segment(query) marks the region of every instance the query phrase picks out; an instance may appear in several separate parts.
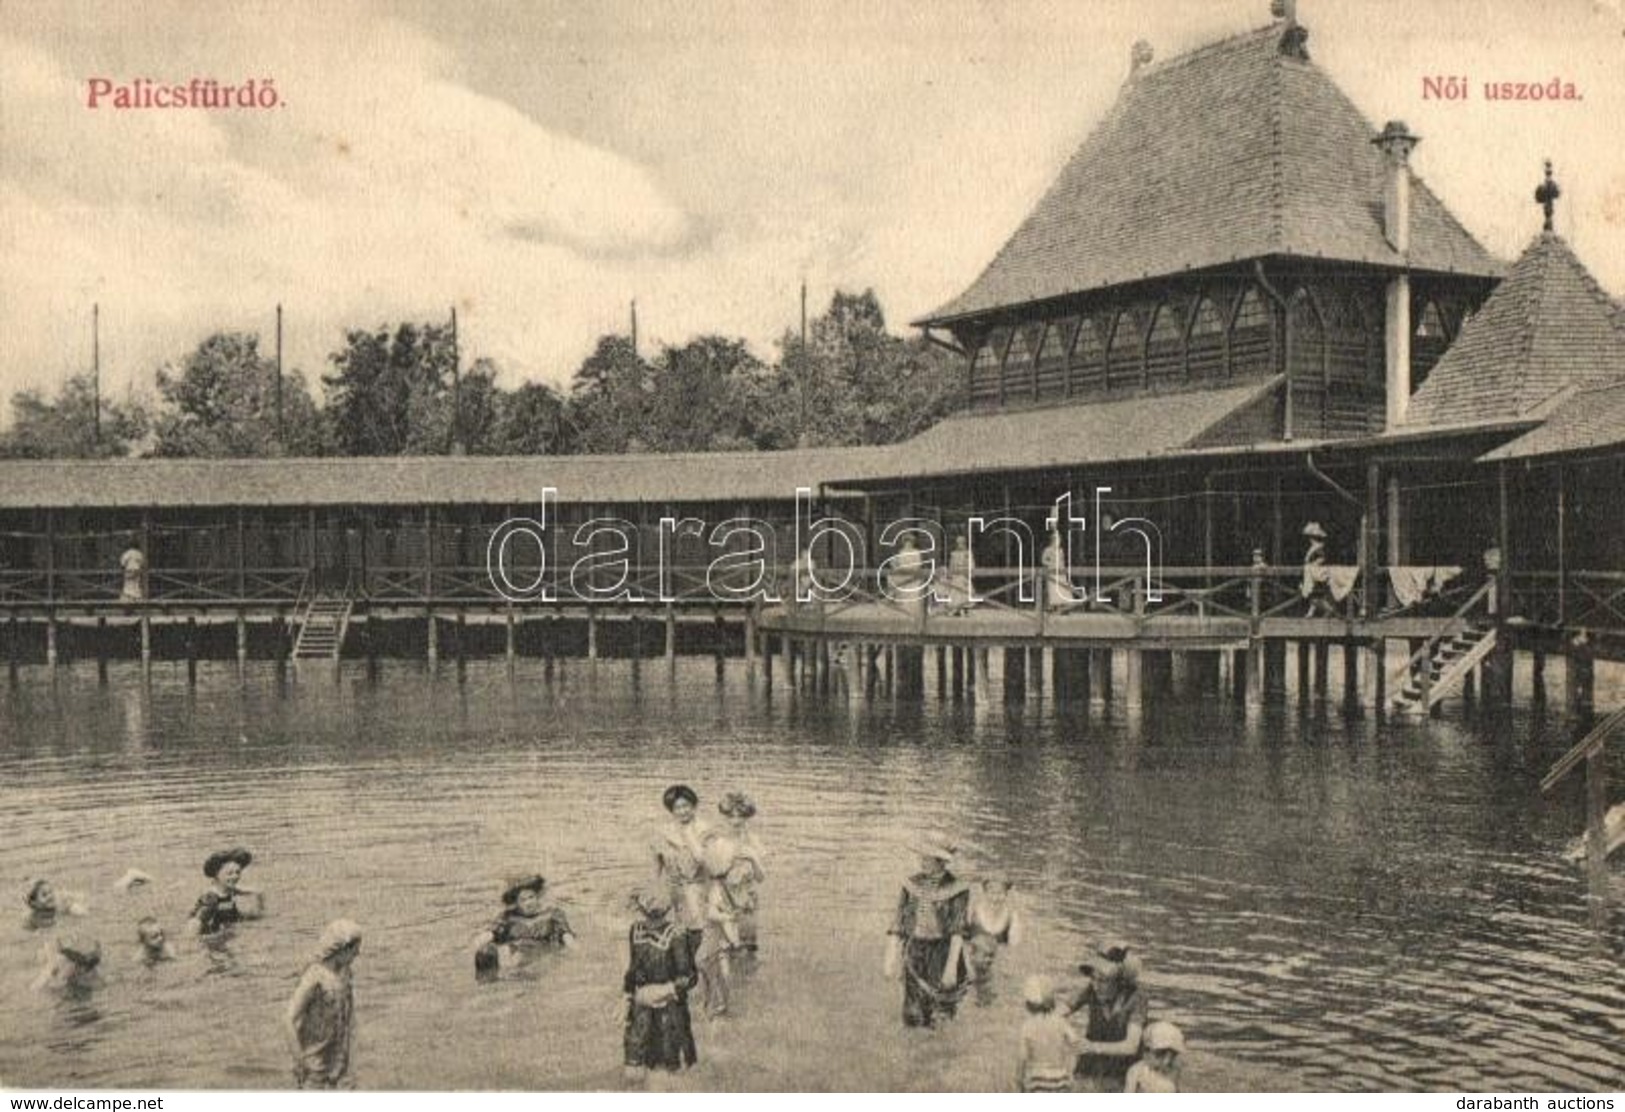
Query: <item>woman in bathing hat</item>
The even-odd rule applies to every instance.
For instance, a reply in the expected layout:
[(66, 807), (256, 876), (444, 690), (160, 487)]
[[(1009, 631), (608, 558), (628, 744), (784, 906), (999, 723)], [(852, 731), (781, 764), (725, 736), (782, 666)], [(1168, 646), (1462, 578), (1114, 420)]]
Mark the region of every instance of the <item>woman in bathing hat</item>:
[(327, 925), (286, 1009), (283, 1030), (294, 1059), (294, 1079), (300, 1089), (332, 1089), (352, 1087), (349, 1072), (354, 1029), (352, 965), (361, 948), (362, 934), (358, 924), (348, 919), (337, 919)]

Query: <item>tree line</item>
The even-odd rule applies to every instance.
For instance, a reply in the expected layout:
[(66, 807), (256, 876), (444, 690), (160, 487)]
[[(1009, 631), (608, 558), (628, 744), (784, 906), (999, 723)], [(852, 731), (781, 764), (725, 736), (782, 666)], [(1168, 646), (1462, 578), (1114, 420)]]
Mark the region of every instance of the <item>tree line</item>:
[(72, 376), (52, 398), (30, 389), (11, 398), (12, 425), (0, 435), (0, 456), (15, 458), (362, 456), (454, 454), (495, 455), (713, 451), (892, 443), (913, 436), (960, 405), (963, 371), (955, 358), (921, 339), (892, 335), (874, 292), (835, 294), (827, 311), (809, 323), (805, 339), (789, 330), (777, 341), (777, 359), (764, 363), (739, 339), (707, 334), (644, 358), (626, 336), (603, 335), (562, 391), (536, 381), (505, 387), (495, 362), (481, 358), (459, 369), (450, 324), (407, 322), (348, 332), (316, 389), (299, 370), (280, 376), (253, 333), (216, 332), (178, 362), (159, 369), (152, 400), (97, 398), (90, 375)]

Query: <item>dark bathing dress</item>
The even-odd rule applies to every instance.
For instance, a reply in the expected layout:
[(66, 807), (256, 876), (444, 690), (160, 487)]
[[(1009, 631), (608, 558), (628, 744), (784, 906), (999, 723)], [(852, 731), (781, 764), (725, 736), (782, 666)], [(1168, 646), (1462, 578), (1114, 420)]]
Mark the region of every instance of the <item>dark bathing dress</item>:
[[(625, 1065), (677, 1071), (698, 1062), (686, 992), (696, 984), (697, 977), (686, 931), (670, 921), (658, 927), (640, 921), (632, 926), (629, 936), (629, 962), (624, 981), (624, 991), (630, 999), (624, 1038)], [(657, 1008), (637, 1003), (634, 994), (639, 987), (670, 983), (676, 990), (676, 998)]]
[(242, 915), (236, 904), (234, 895), (222, 896), (212, 888), (199, 897), (192, 915), (199, 923), (199, 933), (203, 935), (215, 934), (241, 921)]
[(903, 1023), (910, 1027), (934, 1025), (937, 1018), (951, 1018), (968, 988), (963, 943), (956, 986), (952, 990), (941, 987), (953, 936), (967, 940), (970, 933), (968, 912), (970, 887), (947, 872), (937, 881), (921, 873), (904, 882), (896, 917), (891, 932), (902, 940), (904, 973)]

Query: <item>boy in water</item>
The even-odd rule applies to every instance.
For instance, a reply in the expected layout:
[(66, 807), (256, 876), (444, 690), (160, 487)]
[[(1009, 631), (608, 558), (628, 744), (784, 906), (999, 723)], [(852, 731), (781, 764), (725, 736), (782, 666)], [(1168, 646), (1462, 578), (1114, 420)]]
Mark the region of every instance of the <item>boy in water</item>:
[(175, 959), (176, 953), (163, 928), (154, 917), (148, 916), (138, 921), (137, 934), (142, 950), (142, 962), (149, 966)]
[(34, 878), (25, 883), (24, 892), (25, 902), (28, 909), (23, 924), (26, 929), (45, 929), (55, 926), (59, 916), (84, 916), (87, 910), (76, 897), (58, 893), (48, 879)]
[(353, 921), (342, 919), (331, 922), (323, 933), (312, 961), (303, 973), (285, 1012), (283, 1028), (294, 1062), (294, 1079), (299, 1089), (332, 1089), (353, 1087), (349, 1072), (354, 1027), (352, 966), (361, 946), (361, 930)]
[(1020, 923), (1010, 898), (1012, 884), (1006, 874), (996, 871), (989, 874), (972, 893), (969, 914), (971, 933), (967, 950), (977, 1006), (986, 1006), (994, 1002), (993, 969), (1000, 947), (1018, 944), (1021, 932)]
[(101, 959), (101, 949), (99, 941), (68, 936), (57, 939), (56, 944), (45, 951), (45, 965), (31, 986), (37, 992), (57, 992), (73, 995), (85, 994), (100, 984), (99, 966)]
[(1016, 1089), (1021, 1092), (1072, 1092), (1072, 1075), (1080, 1037), (1056, 1008), (1054, 988), (1047, 978), (1035, 975), (1027, 979), (1023, 987), (1023, 996), (1028, 1016), (1021, 1027)]
[(1145, 1056), (1131, 1067), (1126, 1078), (1124, 1092), (1129, 1093), (1179, 1093), (1180, 1055), (1185, 1047), (1182, 1033), (1176, 1025), (1166, 1021), (1157, 1021), (1149, 1024), (1145, 1031), (1143, 1044)]
[(500, 973), (501, 947), (511, 947), (510, 952), (525, 958), (544, 948), (569, 948), (576, 938), (563, 911), (543, 900), (547, 881), (537, 873), (510, 880), (503, 893), (504, 910), (481, 936), (475, 959), (476, 978), (483, 981), (494, 979)]

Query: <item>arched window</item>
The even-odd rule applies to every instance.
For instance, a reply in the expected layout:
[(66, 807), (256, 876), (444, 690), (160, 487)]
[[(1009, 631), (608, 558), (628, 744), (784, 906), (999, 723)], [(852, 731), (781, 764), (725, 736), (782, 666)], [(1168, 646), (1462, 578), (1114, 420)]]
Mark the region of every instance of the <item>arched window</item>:
[(1035, 396), (1035, 367), (1038, 345), (1042, 337), (1043, 323), (1022, 325), (1013, 332), (1004, 361), (1003, 378), (1003, 397), (1006, 402), (1029, 401)]
[(970, 400), (972, 408), (991, 408), (999, 405), (1001, 381), (1001, 366), (1004, 349), (1010, 336), (1007, 329), (995, 329), (988, 334), (982, 345), (977, 348), (971, 364), (970, 381)]
[(1145, 358), (1146, 383), (1154, 389), (1184, 381), (1184, 316), (1177, 304), (1165, 301), (1155, 309), (1147, 334)]
[(1083, 317), (1073, 343), (1071, 367), (1070, 396), (1081, 396), (1096, 392), (1104, 388), (1105, 370), (1105, 346), (1102, 334), (1102, 323), (1099, 318)]
[(1139, 386), (1142, 376), (1141, 357), (1143, 353), (1142, 336), (1133, 314), (1127, 310), (1122, 310), (1115, 315), (1108, 333), (1104, 383), (1108, 390), (1128, 386)]
[(1223, 377), (1224, 329), (1223, 317), (1210, 297), (1203, 295), (1196, 303), (1191, 315), (1187, 344), (1187, 368), (1191, 381), (1206, 381)]
[(1272, 321), (1270, 311), (1260, 291), (1255, 286), (1247, 286), (1236, 301), (1230, 328), (1228, 378), (1261, 377), (1272, 372)]
[(1072, 317), (1051, 322), (1045, 333), (1038, 355), (1036, 375), (1037, 379), (1037, 393), (1040, 398), (1054, 398), (1066, 396), (1067, 391), (1066, 371), (1067, 353), (1074, 341), (1074, 335), (1078, 326), (1078, 318)]

